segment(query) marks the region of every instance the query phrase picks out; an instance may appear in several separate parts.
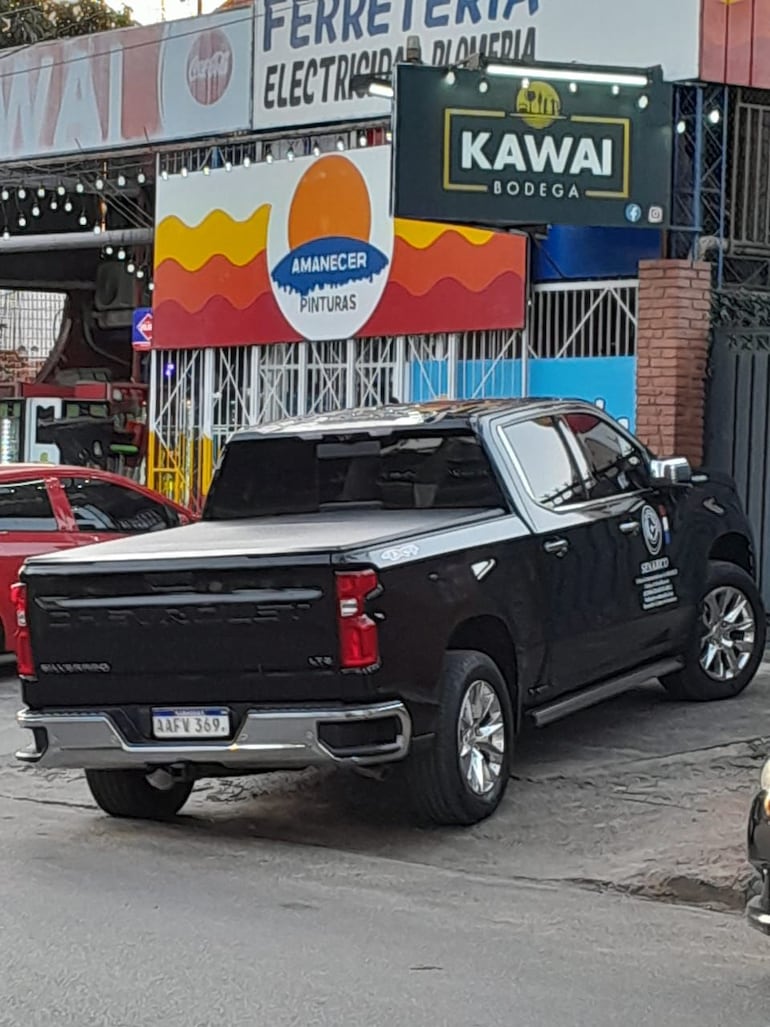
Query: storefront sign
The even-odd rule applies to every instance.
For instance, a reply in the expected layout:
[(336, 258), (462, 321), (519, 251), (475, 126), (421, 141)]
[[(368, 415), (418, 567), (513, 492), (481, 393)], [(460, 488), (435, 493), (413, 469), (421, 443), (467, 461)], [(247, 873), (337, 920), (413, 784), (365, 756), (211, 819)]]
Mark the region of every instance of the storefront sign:
[(486, 75), (481, 72), (457, 70), (448, 77), (443, 70), (401, 64), (396, 79), (394, 208), (396, 216), (490, 225), (539, 224), (664, 227), (669, 221), (672, 135), (671, 89), (652, 71), (647, 88), (539, 79), (535, 68), (527, 78)]
[(142, 28), (126, 29), (52, 42), (17, 50), (0, 59), (0, 155), (7, 160), (99, 150), (248, 129), (251, 120), (252, 12), (237, 11)]
[(151, 346), (153, 334), (153, 316), (151, 308), (138, 308), (133, 312), (132, 323), (132, 345), (134, 350), (141, 351), (149, 350)]
[(153, 348), (182, 348), (412, 334), (492, 328), (516, 329), (524, 325), (527, 241), (521, 236), (418, 222), (394, 222), (389, 215), (390, 147), (342, 153), (162, 180), (158, 183)]
[(662, 65), (669, 81), (697, 76), (701, 0), (553, 0), (291, 0), (256, 0), (254, 125), (258, 128), (331, 123), (338, 120), (386, 117), (392, 108), (387, 100), (358, 96), (351, 92), (350, 81), (353, 75), (372, 75), (388, 81), (395, 66), (405, 59), (407, 38), (418, 38), (424, 64), (456, 65), (475, 53), (511, 60), (572, 61), (590, 64)]

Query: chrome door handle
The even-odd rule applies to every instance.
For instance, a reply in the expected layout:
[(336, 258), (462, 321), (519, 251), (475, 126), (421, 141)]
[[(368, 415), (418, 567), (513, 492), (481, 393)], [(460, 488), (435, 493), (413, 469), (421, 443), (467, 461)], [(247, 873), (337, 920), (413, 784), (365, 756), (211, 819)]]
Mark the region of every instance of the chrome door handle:
[(553, 539), (545, 542), (543, 546), (546, 553), (560, 557), (565, 555), (569, 548), (569, 544), (567, 540), (563, 539)]
[(625, 535), (637, 535), (640, 530), (640, 525), (638, 521), (633, 520), (619, 524), (619, 530)]

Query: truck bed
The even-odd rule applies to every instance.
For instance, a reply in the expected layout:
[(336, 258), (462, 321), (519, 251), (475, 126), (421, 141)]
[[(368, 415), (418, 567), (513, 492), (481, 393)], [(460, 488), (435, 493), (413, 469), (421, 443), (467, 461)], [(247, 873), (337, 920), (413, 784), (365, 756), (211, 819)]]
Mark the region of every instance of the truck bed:
[(44, 566), (65, 564), (69, 570), (75, 565), (91, 568), (95, 565), (149, 561), (153, 563), (220, 556), (227, 557), (294, 556), (300, 554), (329, 554), (445, 529), (457, 525), (501, 515), (503, 511), (488, 510), (384, 510), (355, 508), (308, 514), (227, 521), (199, 522), (182, 528), (121, 539), (92, 546), (39, 556), (29, 561), (28, 566), (32, 573)]

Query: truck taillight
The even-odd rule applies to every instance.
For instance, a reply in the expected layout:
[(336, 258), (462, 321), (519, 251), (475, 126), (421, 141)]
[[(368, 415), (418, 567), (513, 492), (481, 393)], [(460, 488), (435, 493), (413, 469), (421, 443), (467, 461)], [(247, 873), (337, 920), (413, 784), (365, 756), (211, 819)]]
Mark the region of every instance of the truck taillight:
[(23, 584), (17, 583), (11, 586), (11, 599), (15, 612), (16, 625), (14, 635), (18, 675), (24, 677), (34, 677), (35, 671), (27, 613), (27, 587)]
[(340, 664), (343, 669), (361, 669), (374, 666), (379, 663), (379, 649), (377, 624), (365, 613), (365, 603), (367, 598), (379, 588), (377, 574), (371, 570), (366, 571), (340, 572), (336, 574), (336, 586), (340, 657)]

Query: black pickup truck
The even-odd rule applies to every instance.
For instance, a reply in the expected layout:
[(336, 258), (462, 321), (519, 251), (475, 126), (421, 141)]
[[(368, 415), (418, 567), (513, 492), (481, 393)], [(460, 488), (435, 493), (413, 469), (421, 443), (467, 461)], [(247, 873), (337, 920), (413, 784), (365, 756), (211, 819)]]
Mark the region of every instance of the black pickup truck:
[(398, 762), (419, 812), (438, 823), (471, 824), (494, 812), (507, 786), (515, 737), (526, 719), (540, 727), (655, 677), (679, 700), (717, 700), (740, 694), (755, 674), (765, 643), (765, 613), (755, 583), (751, 531), (730, 482), (692, 473), (686, 460), (655, 460), (645, 447), (594, 406), (578, 402), (528, 400), (403, 406), (329, 414), (241, 431), (228, 442), (199, 523), (170, 531), (30, 559), (15, 590), (18, 661), (25, 707), (17, 718), (33, 740), (17, 757), (29, 765), (84, 768), (96, 803), (112, 816), (171, 817), (184, 805), (195, 779), (329, 763), (364, 768)]

